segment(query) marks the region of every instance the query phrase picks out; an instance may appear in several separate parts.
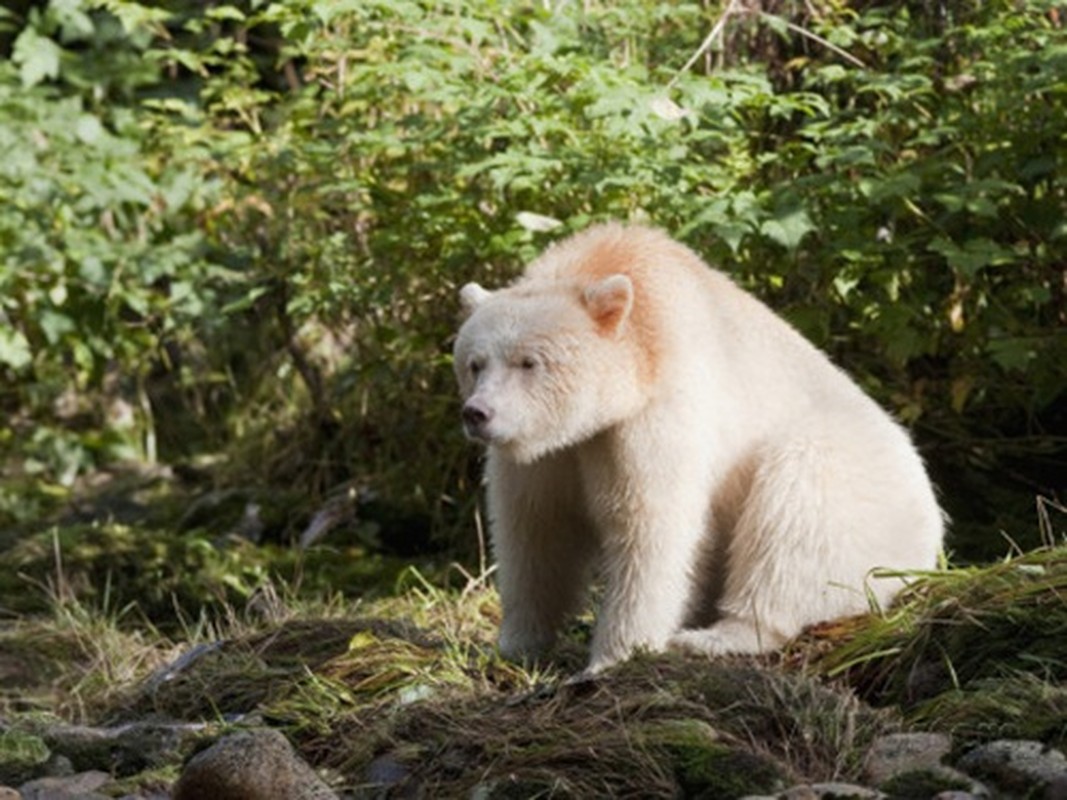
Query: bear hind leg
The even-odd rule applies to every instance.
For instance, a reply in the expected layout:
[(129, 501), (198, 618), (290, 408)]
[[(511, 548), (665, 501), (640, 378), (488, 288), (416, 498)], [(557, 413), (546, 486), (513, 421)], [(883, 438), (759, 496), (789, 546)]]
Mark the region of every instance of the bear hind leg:
[(705, 629), (679, 631), (670, 641), (671, 648), (710, 655), (765, 653), (779, 648), (811, 623), (866, 609), (864, 580), (871, 565), (859, 564), (854, 548), (863, 546), (841, 525), (849, 510), (841, 492), (841, 459), (833, 445), (832, 436), (820, 438), (808, 434), (763, 451), (733, 528), (726, 549), (726, 574), (718, 608), (718, 619)]

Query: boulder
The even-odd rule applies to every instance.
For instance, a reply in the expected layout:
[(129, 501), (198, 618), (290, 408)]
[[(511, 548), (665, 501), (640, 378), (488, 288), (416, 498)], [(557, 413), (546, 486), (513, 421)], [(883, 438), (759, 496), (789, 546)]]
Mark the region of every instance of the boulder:
[(264, 728), (237, 731), (224, 736), (189, 760), (172, 792), (172, 800), (201, 800), (206, 797), (215, 800), (337, 800), (337, 796), (315, 773), (279, 731)]

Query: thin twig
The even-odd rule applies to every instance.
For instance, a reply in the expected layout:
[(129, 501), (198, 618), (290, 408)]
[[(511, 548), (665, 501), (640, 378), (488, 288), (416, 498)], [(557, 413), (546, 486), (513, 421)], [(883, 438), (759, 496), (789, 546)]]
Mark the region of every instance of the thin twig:
[(766, 12), (760, 11), (759, 14), (762, 18), (784, 23), (788, 30), (808, 38), (820, 44), (843, 58), (859, 68), (866, 68), (866, 64), (856, 57), (822, 37), (788, 20)]
[(713, 44), (716, 39), (720, 37), (728, 20), (735, 12), (736, 8), (739, 4), (739, 0), (732, 0), (719, 19), (697, 49), (685, 64), (668, 83), (666, 88), (668, 92), (677, 82)]
[[(731, 0), (716, 23), (697, 49), (668, 83), (666, 87), (667, 92), (673, 88), (678, 81), (714, 43), (722, 34), (729, 19), (740, 12), (739, 5), (739, 0)], [(790, 21), (763, 11), (757, 11), (758, 15), (762, 18), (784, 24), (788, 30), (810, 39), (814, 41), (838, 55), (855, 66), (866, 69), (866, 65), (862, 60), (818, 35)]]

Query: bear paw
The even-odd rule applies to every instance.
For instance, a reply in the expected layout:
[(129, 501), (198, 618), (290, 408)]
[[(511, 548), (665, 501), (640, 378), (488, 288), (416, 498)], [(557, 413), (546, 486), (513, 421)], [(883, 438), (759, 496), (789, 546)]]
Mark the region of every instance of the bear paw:
[(498, 648), (502, 656), (509, 661), (520, 662), (532, 662), (549, 650), (554, 642), (554, 636), (532, 635), (527, 632), (516, 632), (503, 629), (498, 640)]
[(777, 632), (759, 628), (755, 624), (737, 620), (725, 620), (706, 629), (682, 631), (671, 637), (668, 643), (670, 649), (687, 653), (714, 656), (730, 654), (758, 654), (775, 650), (785, 643), (788, 637)]

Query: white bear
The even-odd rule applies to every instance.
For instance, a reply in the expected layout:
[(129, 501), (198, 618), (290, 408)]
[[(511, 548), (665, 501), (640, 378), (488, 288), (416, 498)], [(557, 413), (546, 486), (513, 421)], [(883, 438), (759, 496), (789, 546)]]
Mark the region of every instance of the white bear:
[(593, 227), (546, 250), (512, 286), (492, 292), (470, 283), (460, 291), (467, 314), (454, 346), (454, 364), (464, 403), (461, 415), (468, 438), (487, 444), (487, 502), (503, 615), (498, 647), (509, 658), (535, 657), (551, 645), (566, 616), (579, 609), (595, 569), (601, 572), (605, 586), (593, 637), (588, 671), (594, 673), (641, 649), (673, 647), (707, 654), (758, 653), (775, 649), (813, 623), (889, 604), (906, 577), (878, 572), (929, 570), (936, 566), (945, 523), (922, 462), (905, 431), (826, 357), (766, 306), (702, 262), (693, 252), (655, 229), (608, 224)]

